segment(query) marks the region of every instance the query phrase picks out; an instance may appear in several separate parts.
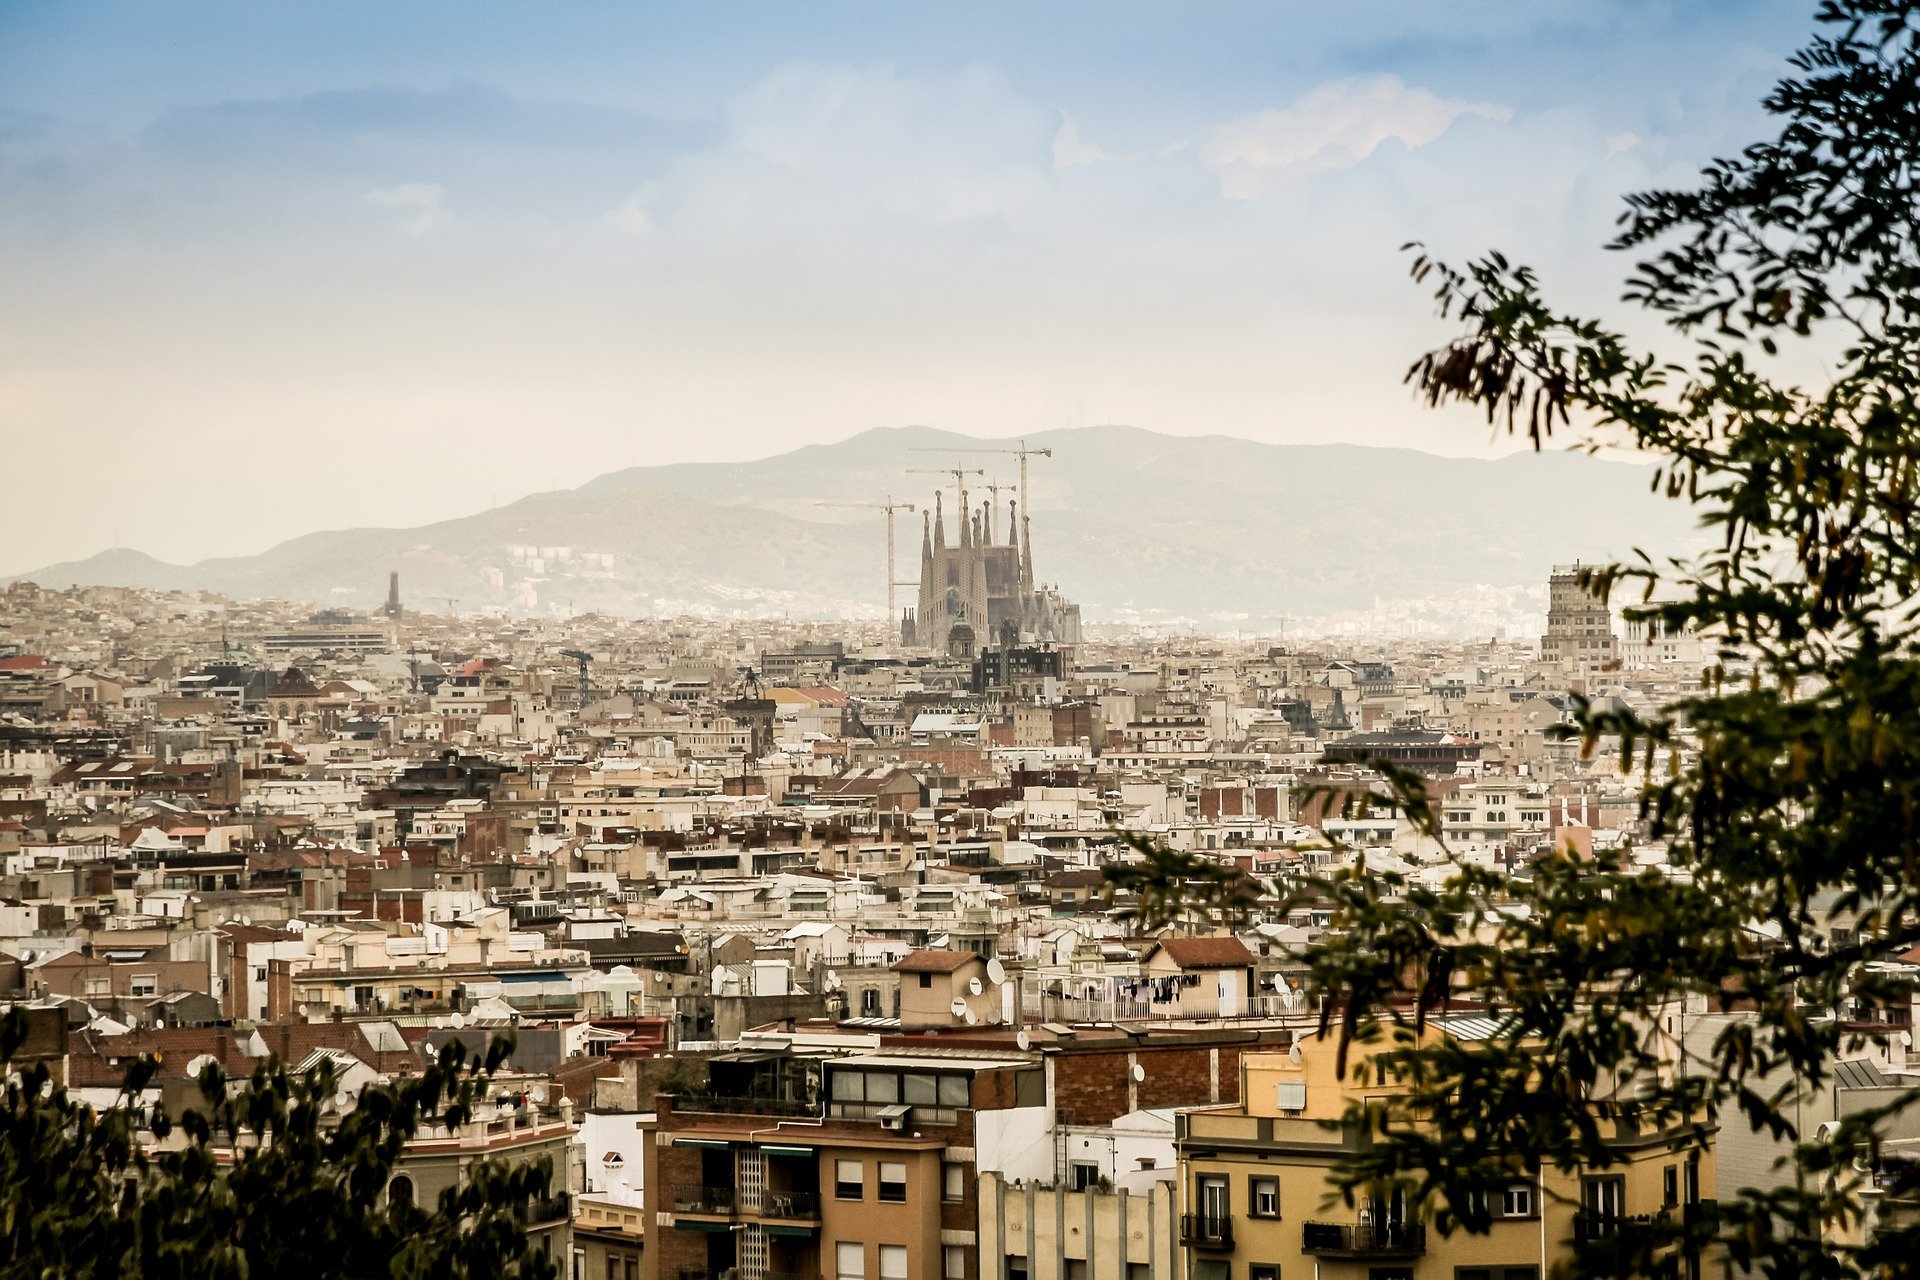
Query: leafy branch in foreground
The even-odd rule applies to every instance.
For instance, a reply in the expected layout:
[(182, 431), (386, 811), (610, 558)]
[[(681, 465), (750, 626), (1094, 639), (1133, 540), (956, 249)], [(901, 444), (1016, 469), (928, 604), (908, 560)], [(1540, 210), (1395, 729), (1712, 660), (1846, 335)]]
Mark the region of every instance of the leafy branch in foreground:
[(320, 1277), (506, 1277), (510, 1280), (548, 1280), (557, 1273), (550, 1258), (529, 1249), (520, 1215), (530, 1200), (546, 1195), (552, 1172), (542, 1165), (477, 1161), (434, 1208), (388, 1202), (387, 1187), (408, 1141), (428, 1125), (457, 1128), (473, 1118), (475, 1099), (510, 1048), (498, 1039), (483, 1060), (469, 1061), (456, 1041), (414, 1078), (364, 1089), (349, 1110), (336, 1107), (337, 1077), (328, 1062), (299, 1075), (277, 1061), (263, 1062), (245, 1082), (229, 1082), (215, 1065), (199, 1074), (200, 1098), (174, 1116), (157, 1107), (144, 1118), (139, 1101), (159, 1065), (147, 1058), (132, 1066), (114, 1105), (96, 1110), (56, 1084), (46, 1063), (19, 1060), (27, 1023), (19, 1009), (0, 1014), (0, 1068), (7, 1074), (0, 1098), (0, 1280), (18, 1277)]
[[(1841, 1059), (1886, 1031), (1847, 1029), (1850, 1010), (1910, 1006), (1911, 986), (1878, 961), (1920, 940), (1920, 173), (1920, 4), (1912, 0), (1824, 0), (1815, 36), (1765, 102), (1779, 133), (1705, 169), (1695, 187), (1632, 195), (1614, 249), (1637, 254), (1625, 299), (1668, 322), (1668, 351), (1640, 351), (1615, 327), (1553, 308), (1532, 271), (1495, 253), (1455, 268), (1418, 251), (1411, 270), (1464, 332), (1411, 367), (1409, 381), (1430, 405), (1466, 404), (1538, 447), (1569, 435), (1580, 447), (1626, 446), (1655, 461), (1654, 488), (1695, 508), (1711, 545), (1696, 556), (1607, 566), (1589, 580), (1605, 596), (1637, 584), (1623, 616), (1660, 634), (1697, 633), (1716, 653), (1698, 690), (1644, 722), (1609, 703), (1576, 701), (1570, 732), (1591, 762), (1612, 745), (1640, 796), (1635, 838), (1651, 867), (1547, 853), (1516, 876), (1465, 865), (1440, 889), (1356, 866), (1308, 887), (1333, 905), (1328, 939), (1309, 959), (1330, 1027), (1379, 1047), (1368, 1064), (1405, 1088), (1393, 1104), (1357, 1103), (1345, 1120), (1370, 1135), (1339, 1175), (1346, 1189), (1393, 1186), (1441, 1229), (1485, 1230), (1487, 1192), (1525, 1168), (1606, 1169), (1624, 1131), (1680, 1154), (1703, 1150), (1717, 1128), (1739, 1125), (1774, 1138), (1780, 1162), (1767, 1178), (1706, 1210), (1641, 1223), (1578, 1244), (1573, 1275), (1679, 1274), (1712, 1250), (1770, 1277), (1920, 1275), (1920, 1224), (1885, 1212), (1866, 1230), (1866, 1193), (1886, 1206), (1920, 1199), (1920, 1161), (1890, 1160), (1887, 1139), (1920, 1095), (1905, 1085), (1818, 1133), (1801, 1123)], [(1476, 1000), (1498, 1032), (1475, 1040), (1419, 1035), (1422, 1020), (1460, 996)], [(1381, 775), (1411, 818), (1425, 801), (1402, 779)], [(1799, 385), (1784, 369), (1824, 368), (1821, 385)]]

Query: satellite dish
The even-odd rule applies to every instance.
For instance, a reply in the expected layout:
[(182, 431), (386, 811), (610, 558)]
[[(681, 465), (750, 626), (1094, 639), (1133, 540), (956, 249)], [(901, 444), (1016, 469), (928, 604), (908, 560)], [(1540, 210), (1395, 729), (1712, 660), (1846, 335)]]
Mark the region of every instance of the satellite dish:
[(1136, 1083), (1143, 1082), (1146, 1075), (1143, 1064), (1135, 1063), (1131, 1068), (1131, 1074), (1132, 1078)]
[(1296, 1040), (1290, 1045), (1288, 1053), (1291, 1062), (1297, 1065), (1301, 1063), (1302, 1059), (1302, 1055), (1300, 1043)]
[(830, 971), (826, 974), (825, 981), (826, 989), (830, 991), (837, 991), (841, 989), (842, 981), (837, 971)]
[(978, 996), (984, 991), (983, 983), (980, 978), (976, 977), (969, 980), (969, 990), (971, 995)]
[(1005, 965), (996, 957), (988, 959), (987, 966), (988, 981), (995, 985), (1003, 983), (1006, 979)]
[(978, 1021), (978, 1015), (969, 1007), (964, 1014), (964, 1021), (969, 1025), (975, 1025)]
[(964, 999), (959, 997), (955, 997), (950, 1004), (950, 1009), (954, 1017), (962, 1017), (967, 1011), (967, 1005)]
[(1025, 1029), (1021, 1029), (1016, 1036), (1016, 1043), (1018, 1048), (1023, 1051), (1031, 1049), (1031, 1038), (1029, 1034)]
[(548, 1093), (546, 1085), (541, 1083), (535, 1083), (528, 1091), (529, 1097), (537, 1104), (544, 1104), (547, 1098)]
[(449, 1020), (452, 1027), (457, 1029), (465, 1026), (466, 1022), (465, 1016), (458, 1011), (450, 1015)]
[(1272, 984), (1275, 990), (1283, 994), (1288, 990), (1285, 975), (1280, 973), (1275, 973), (1272, 978)]

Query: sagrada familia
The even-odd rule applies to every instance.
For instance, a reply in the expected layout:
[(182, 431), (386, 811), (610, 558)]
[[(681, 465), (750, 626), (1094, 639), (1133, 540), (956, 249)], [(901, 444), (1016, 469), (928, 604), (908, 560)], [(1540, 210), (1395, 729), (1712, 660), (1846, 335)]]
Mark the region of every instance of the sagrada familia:
[(936, 493), (933, 513), (923, 516), (923, 540), (917, 609), (907, 611), (901, 620), (901, 639), (905, 646), (925, 648), (970, 661), (978, 650), (994, 647), (1008, 649), (1021, 644), (1079, 645), (1081, 638), (1080, 606), (1064, 599), (1056, 585), (1035, 586), (1030, 524), (1013, 501), (1008, 503), (1005, 542), (999, 541), (995, 509), (990, 501), (973, 510), (961, 489), (957, 544), (948, 544), (941, 493)]

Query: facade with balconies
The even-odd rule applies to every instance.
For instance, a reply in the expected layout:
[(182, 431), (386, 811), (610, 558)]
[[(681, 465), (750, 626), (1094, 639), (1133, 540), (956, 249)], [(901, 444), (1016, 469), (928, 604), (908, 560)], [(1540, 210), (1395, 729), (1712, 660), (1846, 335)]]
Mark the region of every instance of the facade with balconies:
[(1014, 1107), (1044, 1092), (1043, 1069), (1025, 1057), (954, 1051), (866, 1051), (828, 1057), (789, 1052), (741, 1052), (710, 1060), (707, 1090), (659, 1095), (653, 1119), (642, 1122), (650, 1219), (641, 1280), (982, 1280), (976, 1243), (976, 1112)]
[[(1354, 1043), (1347, 1073), (1336, 1070), (1337, 1043), (1331, 1035), (1304, 1035), (1289, 1053), (1250, 1053), (1241, 1058), (1241, 1103), (1180, 1111), (1175, 1120), (1181, 1197), (1179, 1231), (1187, 1280), (1271, 1280), (1306, 1274), (1338, 1280), (1542, 1280), (1579, 1245), (1632, 1233), (1651, 1223), (1713, 1211), (1700, 1194), (1713, 1180), (1713, 1126), (1644, 1132), (1613, 1125), (1611, 1162), (1591, 1169), (1523, 1171), (1495, 1192), (1486, 1232), (1439, 1234), (1399, 1193), (1346, 1199), (1336, 1189), (1335, 1173), (1362, 1150), (1368, 1135), (1345, 1118), (1350, 1105), (1363, 1099), (1391, 1107), (1399, 1088), (1364, 1061), (1392, 1039)], [(1486, 1017), (1432, 1018), (1423, 1035), (1472, 1039), (1497, 1034), (1497, 1024)], [(1698, 1259), (1675, 1259), (1679, 1275), (1697, 1274)]]

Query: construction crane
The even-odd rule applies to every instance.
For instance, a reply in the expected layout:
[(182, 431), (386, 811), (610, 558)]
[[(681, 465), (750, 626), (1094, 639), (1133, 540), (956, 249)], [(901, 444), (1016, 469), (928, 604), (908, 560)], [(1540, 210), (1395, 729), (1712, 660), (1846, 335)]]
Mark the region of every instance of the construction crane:
[[(991, 494), (991, 502), (990, 511), (997, 514), (999, 495), (1002, 491), (1011, 491), (1016, 487), (997, 479), (981, 481), (980, 486)], [(993, 531), (990, 526), (987, 532), (990, 542), (993, 537)], [(994, 517), (990, 515), (990, 524)]]
[(895, 589), (897, 585), (906, 585), (897, 581), (895, 562), (895, 512), (901, 510), (912, 512), (918, 510), (912, 503), (896, 503), (889, 494), (883, 503), (839, 502), (815, 502), (814, 506), (881, 510), (886, 515), (886, 578), (887, 626), (889, 630), (899, 624), (895, 601)]
[(588, 705), (590, 687), (589, 678), (589, 665), (592, 660), (591, 654), (577, 649), (566, 649), (561, 651), (560, 656), (573, 659), (577, 662), (579, 687), (578, 706), (584, 708)]
[(1035, 456), (1052, 458), (1052, 448), (1027, 448), (1024, 438), (1020, 438), (1015, 448), (946, 448), (926, 446), (911, 447), (910, 451), (955, 454), (993, 454), (1018, 456), (1020, 465), (1019, 485), (1021, 512), (1024, 516), (1029, 512), (1028, 489), (1028, 458)]
[(446, 596), (433, 596), (428, 598), (434, 600), (438, 600), (444, 602), (448, 616), (453, 616), (455, 612), (458, 602), (457, 598)]
[(956, 513), (961, 519), (966, 519), (966, 504), (964, 478), (968, 475), (986, 475), (983, 468), (966, 468), (957, 466), (948, 468), (916, 469), (908, 468), (908, 474), (921, 474), (947, 476), (952, 476), (956, 487), (957, 500)]

